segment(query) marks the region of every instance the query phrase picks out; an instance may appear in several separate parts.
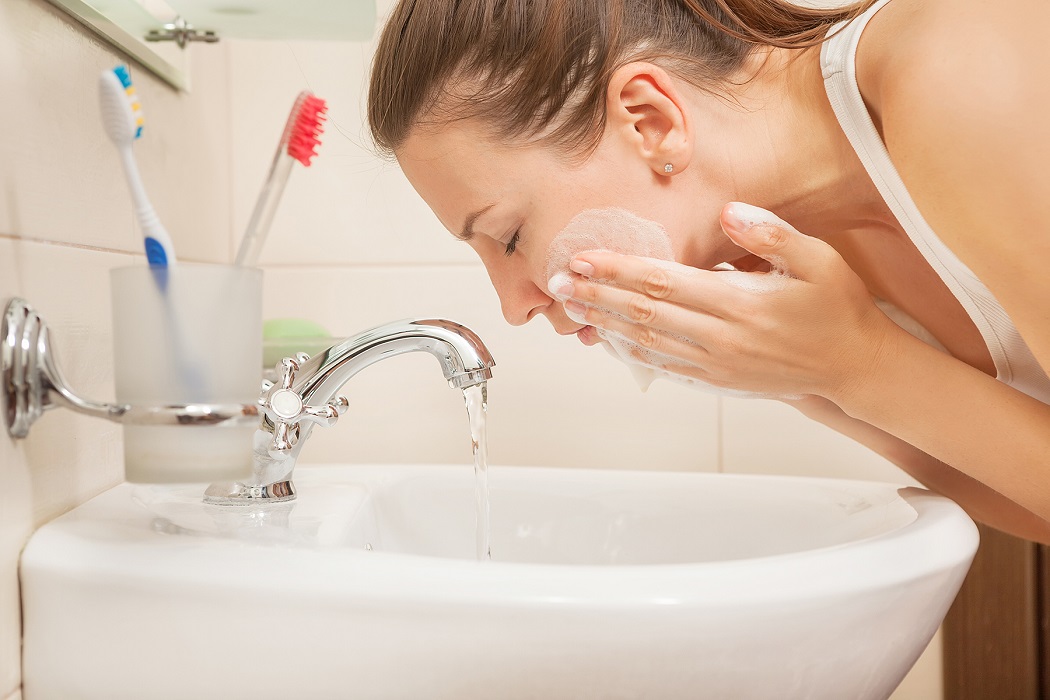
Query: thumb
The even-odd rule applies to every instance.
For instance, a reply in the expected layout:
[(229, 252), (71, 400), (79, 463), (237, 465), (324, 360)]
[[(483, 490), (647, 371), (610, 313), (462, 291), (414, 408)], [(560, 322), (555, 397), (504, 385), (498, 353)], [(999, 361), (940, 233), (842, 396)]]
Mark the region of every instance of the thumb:
[(826, 264), (827, 253), (834, 251), (824, 242), (799, 232), (789, 224), (767, 210), (741, 202), (731, 202), (722, 209), (720, 220), (723, 229), (731, 240), (749, 252), (768, 261), (778, 271), (797, 278), (808, 279)]

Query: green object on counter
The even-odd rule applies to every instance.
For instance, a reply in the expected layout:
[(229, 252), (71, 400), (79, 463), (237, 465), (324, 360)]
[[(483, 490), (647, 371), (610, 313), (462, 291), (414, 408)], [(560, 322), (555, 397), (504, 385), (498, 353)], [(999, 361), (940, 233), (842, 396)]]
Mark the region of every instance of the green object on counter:
[(271, 369), (285, 357), (293, 357), (296, 353), (303, 352), (312, 355), (333, 345), (335, 341), (324, 327), (308, 319), (272, 319), (263, 321), (263, 369)]

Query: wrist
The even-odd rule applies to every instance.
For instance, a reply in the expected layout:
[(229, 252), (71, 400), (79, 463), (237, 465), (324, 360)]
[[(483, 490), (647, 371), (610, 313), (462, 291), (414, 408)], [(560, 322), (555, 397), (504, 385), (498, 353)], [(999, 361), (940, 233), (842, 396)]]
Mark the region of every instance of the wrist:
[(885, 386), (893, 371), (901, 366), (907, 353), (907, 341), (919, 342), (879, 311), (879, 318), (873, 319), (867, 332), (855, 333), (853, 343), (846, 344), (842, 350), (841, 370), (829, 372), (829, 380), (820, 395), (832, 402), (848, 414), (854, 414), (853, 408), (862, 406), (881, 387)]

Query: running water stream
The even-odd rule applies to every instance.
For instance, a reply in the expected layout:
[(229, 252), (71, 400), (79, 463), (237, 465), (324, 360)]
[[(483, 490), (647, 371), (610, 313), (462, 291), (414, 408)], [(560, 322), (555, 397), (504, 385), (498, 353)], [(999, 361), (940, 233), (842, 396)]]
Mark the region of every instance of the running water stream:
[(475, 474), (475, 496), (477, 525), (476, 532), (476, 542), (477, 560), (482, 561), (491, 560), (490, 527), (490, 513), (487, 465), (486, 417), (487, 411), (487, 384), (483, 382), (477, 385), (463, 389), (464, 396), (470, 427)]

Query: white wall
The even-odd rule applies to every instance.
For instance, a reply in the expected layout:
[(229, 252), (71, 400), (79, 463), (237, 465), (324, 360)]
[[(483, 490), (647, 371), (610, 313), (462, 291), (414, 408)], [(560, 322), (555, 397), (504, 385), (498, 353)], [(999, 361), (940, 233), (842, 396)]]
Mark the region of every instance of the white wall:
[[(135, 66), (132, 73), (146, 111), (147, 133), (135, 148), (147, 187), (185, 260), (228, 261), (246, 221), (292, 100), (299, 89), (309, 88), (330, 101), (332, 120), (315, 166), (295, 171), (264, 255), (267, 317), (308, 317), (341, 335), (404, 316), (443, 316), (466, 323), (484, 338), (498, 362), (490, 389), (490, 456), (498, 464), (816, 474), (904, 481), (899, 471), (876, 456), (773, 402), (722, 399), (663, 381), (642, 395), (624, 368), (600, 351), (554, 335), (543, 320), (518, 329), (505, 324), (483, 269), (468, 248), (445, 233), (393, 164), (378, 160), (369, 149), (361, 115), (370, 45), (234, 42), (192, 47), (193, 94), (178, 94)], [(0, 299), (25, 296), (50, 323), (61, 364), (73, 386), (89, 397), (112, 398), (111, 339), (107, 273), (113, 266), (141, 262), (140, 243), (117, 158), (99, 126), (94, 80), (121, 58), (43, 0), (0, 0), (0, 169)], [(17, 692), (20, 684), (17, 556), (32, 529), (121, 480), (121, 435), (116, 427), (60, 410), (38, 422), (27, 441), (0, 441), (0, 699)], [(462, 399), (444, 383), (432, 358), (417, 354), (382, 363), (356, 377), (347, 392), (353, 408), (334, 430), (316, 430), (303, 458), (308, 462), (470, 462), (470, 448)], [(896, 696), (897, 700), (940, 698), (939, 645), (935, 644)]]

